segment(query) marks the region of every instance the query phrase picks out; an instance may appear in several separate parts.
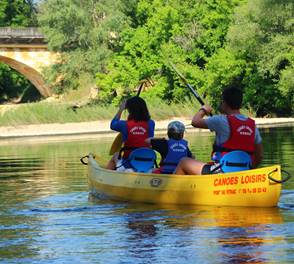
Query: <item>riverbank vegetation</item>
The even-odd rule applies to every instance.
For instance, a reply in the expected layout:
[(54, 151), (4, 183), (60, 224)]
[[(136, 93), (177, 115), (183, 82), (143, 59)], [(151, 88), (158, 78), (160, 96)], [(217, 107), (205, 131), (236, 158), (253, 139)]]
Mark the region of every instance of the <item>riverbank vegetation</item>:
[[(54, 123), (82, 122), (102, 120), (111, 120), (117, 111), (117, 107), (114, 105), (110, 105), (106, 106), (94, 103), (81, 107), (67, 103), (49, 102), (39, 102), (35, 103), (22, 104), (15, 106), (4, 106), (0, 107), (0, 126), (35, 124)], [(153, 102), (148, 105), (151, 116), (155, 120), (162, 120), (177, 117), (191, 117), (198, 108), (198, 105), (191, 102), (187, 102), (168, 104), (163, 101), (157, 100), (157, 102)]]

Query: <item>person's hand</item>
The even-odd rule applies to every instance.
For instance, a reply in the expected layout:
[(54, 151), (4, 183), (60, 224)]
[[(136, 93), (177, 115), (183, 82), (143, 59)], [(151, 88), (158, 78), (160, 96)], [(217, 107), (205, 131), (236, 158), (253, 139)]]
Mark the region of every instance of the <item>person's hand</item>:
[(121, 111), (123, 111), (126, 107), (126, 101), (128, 100), (124, 99), (121, 103), (119, 109)]
[(213, 110), (211, 106), (207, 105), (203, 105), (200, 109), (199, 112), (201, 110), (202, 111), (207, 115), (208, 115), (213, 112), (211, 111)]

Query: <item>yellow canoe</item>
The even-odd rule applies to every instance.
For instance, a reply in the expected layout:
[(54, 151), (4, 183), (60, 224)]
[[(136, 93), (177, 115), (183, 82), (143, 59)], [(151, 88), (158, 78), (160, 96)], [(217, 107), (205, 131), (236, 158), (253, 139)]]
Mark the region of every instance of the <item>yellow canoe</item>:
[(208, 205), (225, 206), (276, 207), (279, 200), (281, 189), (281, 184), (273, 180), (281, 181), (281, 170), (279, 165), (244, 171), (231, 173), (211, 175), (170, 175), (143, 173), (127, 172), (119, 172), (102, 168), (95, 159), (92, 154), (88, 154), (88, 180), (90, 193), (100, 197), (104, 197), (115, 200), (162, 204)]

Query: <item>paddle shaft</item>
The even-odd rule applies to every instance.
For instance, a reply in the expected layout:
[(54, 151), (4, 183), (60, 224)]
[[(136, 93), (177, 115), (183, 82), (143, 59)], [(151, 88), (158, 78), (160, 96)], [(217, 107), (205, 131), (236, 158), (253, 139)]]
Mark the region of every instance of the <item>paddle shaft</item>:
[(137, 92), (136, 96), (139, 97), (140, 94), (144, 84), (143, 81), (140, 85), (140, 86)]
[[(173, 69), (184, 83), (196, 98), (201, 105), (201, 106), (205, 105), (204, 101), (202, 99), (194, 88), (190, 85), (186, 79), (177, 69), (174, 64), (170, 63), (170, 64)], [(211, 112), (210, 115), (211, 116), (212, 116)]]

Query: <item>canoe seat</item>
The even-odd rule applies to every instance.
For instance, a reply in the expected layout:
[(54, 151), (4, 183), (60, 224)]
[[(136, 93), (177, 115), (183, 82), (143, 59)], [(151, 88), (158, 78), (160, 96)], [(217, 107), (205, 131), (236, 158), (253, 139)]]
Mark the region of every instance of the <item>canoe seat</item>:
[(252, 168), (252, 163), (251, 158), (249, 154), (243, 151), (231, 151), (233, 152), (226, 153), (220, 160), (221, 168), (224, 173), (229, 172), (235, 172), (239, 171), (248, 170)]
[(128, 158), (129, 163), (133, 169), (137, 172), (148, 172), (153, 168), (155, 167), (156, 163), (156, 155), (155, 151), (149, 148), (139, 148), (132, 151)]

